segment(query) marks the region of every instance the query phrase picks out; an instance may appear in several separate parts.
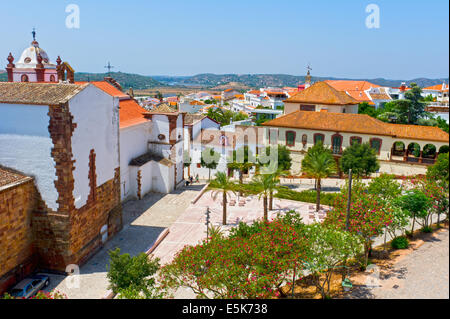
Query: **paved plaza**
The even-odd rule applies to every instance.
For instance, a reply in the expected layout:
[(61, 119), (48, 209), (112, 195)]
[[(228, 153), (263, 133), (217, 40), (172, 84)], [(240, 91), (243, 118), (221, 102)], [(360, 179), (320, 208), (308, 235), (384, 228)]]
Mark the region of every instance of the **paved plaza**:
[(140, 201), (128, 201), (123, 206), (123, 220), (124, 226), (122, 230), (116, 235), (84, 265), (80, 267), (79, 288), (77, 288), (73, 277), (67, 277), (59, 275), (51, 275), (51, 283), (47, 290), (55, 289), (67, 295), (69, 299), (99, 299), (105, 296), (108, 290), (107, 267), (109, 260), (108, 252), (118, 247), (121, 249), (121, 253), (128, 253), (133, 256), (146, 251), (152, 246), (160, 234), (175, 221), (197, 195), (204, 185), (196, 185), (184, 189), (184, 187), (169, 194), (163, 194), (151, 193), (146, 196)]

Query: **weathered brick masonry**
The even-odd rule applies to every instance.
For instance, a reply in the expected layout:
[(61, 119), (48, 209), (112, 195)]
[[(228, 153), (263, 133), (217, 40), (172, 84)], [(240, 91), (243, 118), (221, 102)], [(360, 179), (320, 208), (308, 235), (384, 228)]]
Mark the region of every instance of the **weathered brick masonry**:
[(31, 178), (26, 181), (17, 185), (7, 188), (0, 192), (0, 294), (16, 281), (29, 274), (36, 265), (36, 259), (34, 258), (32, 242), (33, 240), (31, 220), (32, 215), (35, 205), (35, 199), (36, 191), (33, 180)]
[(55, 186), (59, 195), (57, 202), (59, 206), (58, 211), (53, 211), (41, 204), (33, 215), (34, 246), (39, 259), (39, 267), (46, 269), (65, 271), (67, 264), (83, 264), (102, 244), (100, 230), (104, 225), (108, 225), (108, 236), (112, 236), (122, 228), (122, 219), (120, 197), (120, 169), (116, 167), (114, 178), (101, 185), (96, 184), (96, 173), (95, 150), (91, 150), (89, 160), (89, 177), (91, 190), (86, 204), (79, 209), (75, 209), (75, 200), (73, 196), (74, 184), (73, 172), (76, 165), (72, 155), (71, 138), (76, 125), (73, 121), (73, 116), (69, 113), (68, 103), (57, 106), (50, 106), (49, 111), (50, 121), (49, 130), (54, 146), (52, 150), (52, 156), (56, 164), (56, 177)]

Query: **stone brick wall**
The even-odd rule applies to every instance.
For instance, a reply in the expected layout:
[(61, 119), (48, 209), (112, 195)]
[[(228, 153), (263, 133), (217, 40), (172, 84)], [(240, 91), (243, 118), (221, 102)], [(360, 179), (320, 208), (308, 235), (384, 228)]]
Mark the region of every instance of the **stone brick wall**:
[(0, 294), (4, 292), (8, 287), (16, 281), (29, 274), (33, 269), (35, 264), (32, 241), (33, 240), (31, 219), (33, 210), (35, 205), (35, 198), (36, 192), (33, 179), (19, 185), (8, 188), (0, 192)]

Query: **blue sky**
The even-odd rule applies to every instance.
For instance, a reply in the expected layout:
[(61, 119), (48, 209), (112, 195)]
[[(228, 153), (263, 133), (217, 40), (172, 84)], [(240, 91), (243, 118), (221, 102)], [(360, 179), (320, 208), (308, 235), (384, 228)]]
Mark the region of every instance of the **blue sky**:
[[(449, 63), (449, 2), (445, 0), (371, 0), (367, 1), (355, 0), (335, 1), (329, 0), (230, 0), (226, 1), (206, 0), (94, 0), (47, 0), (43, 1), (23, 0), (3, 2), (0, 6), (0, 68), (4, 68), (9, 51), (18, 59), (22, 51), (31, 41), (31, 29), (37, 27), (37, 40), (54, 62), (58, 54), (78, 71), (105, 72), (104, 66), (109, 60), (119, 71), (151, 75), (191, 75), (201, 73), (278, 73), (304, 75), (307, 63), (311, 63), (313, 75), (356, 78), (369, 78), (410, 79), (418, 77), (448, 77)], [(366, 6), (372, 2), (380, 7), (380, 29), (366, 29)], [(77, 4), (80, 9), (80, 29), (68, 29), (65, 25), (67, 14), (64, 10), (68, 4)]]

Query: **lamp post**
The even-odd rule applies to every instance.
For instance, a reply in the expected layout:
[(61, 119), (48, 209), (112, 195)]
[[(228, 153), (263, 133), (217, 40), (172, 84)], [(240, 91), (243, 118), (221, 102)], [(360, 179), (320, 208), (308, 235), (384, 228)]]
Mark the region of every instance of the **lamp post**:
[(347, 211), (346, 218), (346, 229), (348, 232), (350, 227), (349, 222), (350, 211), (351, 199), (352, 179), (352, 169), (349, 169), (349, 178), (348, 195)]
[(205, 213), (206, 215), (206, 221), (205, 225), (207, 226), (207, 242), (209, 238), (209, 232), (210, 216), (210, 211), (208, 206)]

